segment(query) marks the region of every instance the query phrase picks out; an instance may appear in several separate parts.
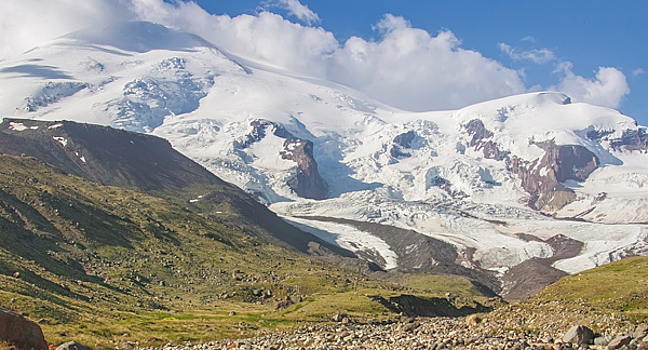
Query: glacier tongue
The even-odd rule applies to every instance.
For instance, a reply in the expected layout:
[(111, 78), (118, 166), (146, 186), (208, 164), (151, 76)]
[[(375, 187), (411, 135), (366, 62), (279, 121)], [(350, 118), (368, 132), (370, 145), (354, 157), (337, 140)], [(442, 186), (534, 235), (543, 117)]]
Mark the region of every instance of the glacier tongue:
[(287, 222), (305, 231), (313, 234), (319, 238), (327, 242), (338, 245), (359, 255), (364, 256), (376, 263), (384, 269), (389, 270), (398, 267), (398, 261), (399, 257), (386, 242), (372, 234), (347, 225), (342, 224), (297, 218), (286, 218)]
[[(30, 51), (15, 60), (0, 62), (0, 115), (51, 120), (71, 119), (157, 135), (225, 180), (247, 190), (273, 210), (314, 233), (344, 246), (374, 252), (366, 256), (385, 268), (395, 268), (407, 256), (399, 256), (382, 240), (366, 232), (295, 217), (318, 216), (378, 223), (417, 232), (451, 244), (458, 253), (455, 263), (468, 268), (485, 269), (501, 274), (525, 260), (549, 258), (555, 253), (546, 241), (559, 233), (585, 244), (581, 255), (553, 263), (554, 267), (572, 273), (627, 255), (646, 253), (645, 238), (648, 219), (648, 133), (632, 119), (613, 110), (572, 102), (564, 94), (549, 92), (532, 93), (493, 100), (456, 110), (415, 113), (397, 110), (335, 83), (296, 76), (260, 64), (239, 60), (198, 37), (145, 22), (116, 24), (109, 28), (80, 31)], [(315, 166), (325, 185), (316, 193), (325, 200), (304, 199), (289, 182)], [(313, 146), (311, 168), (301, 166), (292, 153), (298, 145)], [(254, 134), (254, 121), (267, 121), (273, 130)], [(247, 144), (252, 134), (256, 141)]]

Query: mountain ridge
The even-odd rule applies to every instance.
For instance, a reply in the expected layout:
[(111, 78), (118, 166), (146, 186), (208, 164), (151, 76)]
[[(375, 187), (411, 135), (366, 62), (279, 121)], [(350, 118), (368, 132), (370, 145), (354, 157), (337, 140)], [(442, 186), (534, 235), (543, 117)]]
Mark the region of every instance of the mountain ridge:
[[(342, 311), (356, 322), (390, 322), (401, 317), (392, 304), (403, 298), (412, 304), (441, 305), (437, 310), (424, 309), (425, 314), (460, 314), (489, 309), (478, 302), (487, 300), (466, 277), (443, 275), (425, 275), (427, 283), (425, 290), (415, 283), (370, 278), (369, 271), (354, 259), (334, 258), (312, 238), (308, 247), (323, 256), (309, 255), (265, 241), (254, 233), (254, 225), (241, 219), (242, 213), (227, 211), (187, 210), (185, 200), (180, 203), (137, 190), (99, 184), (65, 172), (31, 157), (0, 154), (3, 166), (0, 170), (0, 304), (39, 322), (49, 342), (60, 343), (73, 339), (94, 348), (111, 348), (115, 345), (137, 343), (148, 346), (250, 336), (260, 330), (274, 330), (326, 321)], [(456, 304), (442, 296), (451, 291), (463, 298)], [(424, 312), (410, 307), (407, 314)]]
[[(318, 254), (327, 254), (327, 250), (341, 256), (350, 258), (356, 255), (319, 240), (286, 224), (261, 205), (252, 200), (239, 189), (223, 181), (196, 163), (173, 149), (168, 141), (155, 136), (129, 132), (99, 125), (81, 124), (67, 121), (55, 122), (15, 119), (4, 119), (0, 126), (0, 153), (12, 155), (33, 157), (66, 173), (78, 176), (101, 185), (137, 190), (166, 198), (197, 212), (214, 213), (214, 205), (230, 204), (228, 209), (242, 221), (259, 225), (263, 230), (250, 230), (259, 238), (286, 247), (292, 247), (304, 253), (311, 251), (310, 245), (314, 243), (322, 247)], [(202, 208), (195, 203), (205, 202)]]
[[(225, 181), (238, 186), (285, 218), (308, 216), (360, 221), (416, 231), (451, 245), (457, 254), (455, 264), (478, 270), (482, 269), (499, 278), (512, 268), (532, 259), (550, 259), (558, 253), (547, 242), (560, 233), (584, 245), (578, 255), (553, 261), (551, 267), (570, 274), (630, 255), (645, 254), (648, 216), (647, 129), (617, 111), (570, 101), (569, 96), (554, 92), (536, 92), (489, 101), (457, 110), (413, 113), (391, 108), (339, 85), (298, 77), (252, 63), (229, 59), (232, 55), (199, 45), (188, 51), (151, 44), (152, 51), (120, 45), (131, 35), (136, 41), (146, 39), (146, 27), (163, 33), (170, 30), (142, 23), (114, 25), (113, 30), (136, 28), (118, 39), (112, 34), (95, 30), (84, 36), (100, 43), (120, 39), (112, 46), (66, 45), (63, 53), (55, 42), (0, 65), (0, 76), (6, 84), (0, 84), (0, 116), (17, 116), (45, 120), (72, 119), (157, 135)], [(385, 241), (366, 232), (341, 238), (346, 226), (308, 222), (332, 243), (364, 255), (370, 263), (383, 264), (393, 255)], [(377, 246), (369, 247), (363, 237), (369, 237)], [(8, 85), (21, 87), (13, 92)]]

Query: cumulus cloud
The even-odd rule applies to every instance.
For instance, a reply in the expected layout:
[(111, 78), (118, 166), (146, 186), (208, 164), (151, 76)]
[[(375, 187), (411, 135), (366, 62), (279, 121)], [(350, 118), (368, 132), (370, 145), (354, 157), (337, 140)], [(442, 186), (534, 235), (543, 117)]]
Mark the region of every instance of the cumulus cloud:
[(505, 43), (499, 43), (498, 46), (502, 52), (509, 56), (512, 60), (517, 61), (530, 61), (537, 64), (545, 64), (555, 60), (556, 58), (553, 52), (546, 48), (539, 49), (521, 50), (513, 47)]
[(599, 67), (595, 74), (594, 78), (590, 79), (577, 75), (572, 71), (573, 65), (569, 62), (562, 62), (557, 69), (557, 72), (563, 75), (559, 84), (551, 88), (552, 89), (568, 94), (574, 102), (585, 102), (605, 107), (614, 108), (619, 108), (626, 95), (630, 93), (630, 89), (627, 83), (625, 75), (618, 69), (611, 67)]
[[(354, 36), (341, 44), (332, 33), (323, 29), (291, 22), (279, 15), (266, 11), (253, 15), (228, 16), (210, 14), (194, 2), (154, 0), (85, 0), (81, 2), (70, 0), (3, 0), (3, 10), (0, 14), (0, 59), (14, 56), (36, 45), (41, 45), (54, 38), (84, 27), (103, 25), (110, 21), (137, 20), (149, 21), (199, 35), (234, 55), (298, 74), (341, 83), (395, 107), (417, 111), (456, 108), (480, 101), (528, 91), (522, 79), (524, 73), (506, 67), (496, 60), (484, 57), (481, 53), (463, 48), (460, 40), (449, 29), (435, 34), (415, 28), (403, 17), (386, 15), (373, 27), (378, 37), (372, 41)], [(570, 67), (561, 70), (561, 82), (553, 88), (574, 95), (574, 99), (608, 106), (617, 107), (629, 90), (622, 73), (614, 68), (600, 68), (593, 80), (575, 75)], [(297, 0), (268, 0), (264, 6), (280, 6), (307, 25), (319, 21), (318, 16)], [(523, 52), (509, 47), (511, 54), (522, 59), (545, 61), (554, 58), (551, 52)]]
[[(72, 0), (3, 0), (0, 15), (0, 58), (12, 57), (41, 44), (72, 31), (93, 25), (101, 25), (116, 18), (121, 17), (124, 12), (121, 7), (123, 1), (91, 0), (78, 1)], [(124, 19), (132, 19), (129, 15)]]
[(333, 34), (321, 28), (316, 28), (293, 23), (276, 14), (269, 12), (262, 12), (256, 15), (242, 15), (234, 17), (209, 14), (193, 2), (180, 2), (173, 4), (165, 3), (161, 0), (129, 0), (132, 4), (131, 9), (140, 20), (149, 21), (196, 34), (214, 43), (228, 52), (251, 60), (260, 61), (276, 67), (288, 69), (294, 72), (323, 77), (325, 56), (338, 48), (338, 43)]
[(296, 17), (303, 22), (309, 24), (309, 25), (320, 22), (319, 16), (308, 8), (308, 6), (304, 5), (298, 0), (271, 0), (263, 2), (263, 5), (266, 9), (274, 7), (280, 8), (288, 11), (288, 14)]
[(435, 108), (456, 108), (487, 99), (523, 92), (525, 88), (517, 72), (507, 68), (495, 61), (484, 57), (480, 53), (462, 48), (460, 40), (450, 31), (444, 31), (435, 36), (424, 30), (414, 28), (402, 17), (386, 15), (374, 28), (382, 36), (376, 41), (368, 41), (354, 36), (332, 55), (328, 70), (329, 78), (352, 87), (389, 104), (412, 110), (427, 110)]

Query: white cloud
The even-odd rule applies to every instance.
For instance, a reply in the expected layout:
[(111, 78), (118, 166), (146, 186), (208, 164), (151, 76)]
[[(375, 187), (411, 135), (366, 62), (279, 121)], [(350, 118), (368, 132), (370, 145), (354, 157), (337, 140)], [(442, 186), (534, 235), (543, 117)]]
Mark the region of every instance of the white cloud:
[[(326, 56), (338, 48), (338, 43), (333, 34), (321, 28), (307, 27), (293, 23), (276, 14), (268, 12), (262, 12), (257, 15), (243, 15), (232, 17), (225, 15), (211, 15), (194, 5), (188, 4), (177, 7), (176, 11), (155, 22), (178, 29), (191, 32), (199, 35), (231, 53), (249, 59), (262, 62), (272, 66), (288, 69), (294, 72), (319, 77), (324, 77)], [(144, 12), (142, 16), (151, 16)]]
[(526, 50), (522, 50), (514, 48), (509, 45), (505, 43), (499, 43), (498, 46), (502, 52), (509, 56), (512, 60), (517, 61), (530, 61), (537, 64), (544, 64), (555, 60), (556, 58), (553, 52), (546, 48)]
[[(100, 25), (121, 16), (123, 12), (119, 8), (123, 1), (95, 0), (76, 1), (72, 0), (3, 0), (0, 15), (0, 58), (6, 58), (17, 55), (27, 50), (74, 30), (93, 25)], [(124, 19), (131, 19), (127, 15)]]
[(525, 88), (517, 72), (507, 68), (495, 61), (484, 57), (478, 52), (463, 49), (460, 42), (451, 31), (442, 31), (436, 37), (423, 30), (411, 27), (409, 23), (401, 17), (387, 15), (374, 27), (381, 35), (378, 41), (367, 41), (361, 38), (352, 37), (338, 50), (332, 55), (328, 70), (328, 78), (352, 87), (389, 104), (399, 107), (414, 110), (446, 109), (460, 107), (483, 100), (523, 92)]
[(618, 69), (611, 67), (599, 67), (595, 74), (594, 78), (590, 79), (574, 74), (572, 70), (573, 66), (570, 62), (563, 62), (558, 67), (556, 71), (562, 75), (560, 83), (550, 89), (565, 93), (571, 97), (574, 102), (584, 102), (605, 107), (614, 108), (618, 109), (625, 96), (630, 93), (630, 89), (627, 83), (625, 75)]
[(635, 78), (636, 77), (640, 75), (642, 75), (646, 73), (644, 69), (642, 68), (638, 68), (634, 70), (633, 70), (632, 74)]
[(270, 7), (274, 7), (281, 8), (288, 11), (288, 14), (297, 17), (301, 21), (307, 24), (311, 25), (315, 23), (319, 23), (320, 19), (318, 15), (308, 8), (308, 6), (304, 5), (298, 0), (269, 0), (262, 3), (266, 10)]

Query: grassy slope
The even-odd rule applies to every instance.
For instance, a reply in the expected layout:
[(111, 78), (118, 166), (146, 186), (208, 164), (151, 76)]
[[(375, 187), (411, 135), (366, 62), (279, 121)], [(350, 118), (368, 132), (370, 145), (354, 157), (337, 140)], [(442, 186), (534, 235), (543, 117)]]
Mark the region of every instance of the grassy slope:
[[(39, 320), (49, 341), (55, 343), (73, 339), (94, 347), (113, 347), (127, 340), (144, 345), (244, 336), (259, 329), (292, 326), (301, 322), (326, 320), (335, 312), (345, 312), (358, 319), (397, 317), (368, 297), (372, 295), (391, 296), (403, 291), (428, 295), (442, 291), (429, 287), (434, 283), (410, 280), (407, 289), (391, 282), (369, 280), (363, 275), (263, 242), (246, 233), (253, 228), (244, 223), (236, 223), (236, 213), (229, 213), (225, 206), (216, 218), (214, 212), (200, 214), (161, 198), (122, 188), (101, 186), (74, 176), (66, 175), (31, 158), (0, 155), (0, 300), (0, 305), (24, 313), (33, 320)], [(305, 300), (282, 311), (275, 311), (276, 301), (288, 297)], [(466, 280), (452, 283), (454, 291), (465, 282), (466, 290), (457, 294), (474, 295)], [(258, 296), (260, 290), (272, 296)], [(444, 277), (442, 284), (449, 283), (450, 277)], [(196, 193), (210, 189), (196, 189)]]
[(648, 318), (648, 257), (631, 257), (571, 276), (565, 277), (536, 295), (533, 300), (538, 302), (559, 301), (574, 310), (585, 309), (593, 310), (597, 312), (610, 314), (615, 313), (621, 315), (623, 319), (634, 320)]
[(510, 328), (542, 329), (559, 333), (576, 324), (585, 324), (600, 332), (617, 331), (615, 332), (631, 331), (635, 322), (648, 320), (648, 257), (631, 257), (563, 278), (532, 297), (496, 311), (489, 317), (501, 320), (503, 326)]

